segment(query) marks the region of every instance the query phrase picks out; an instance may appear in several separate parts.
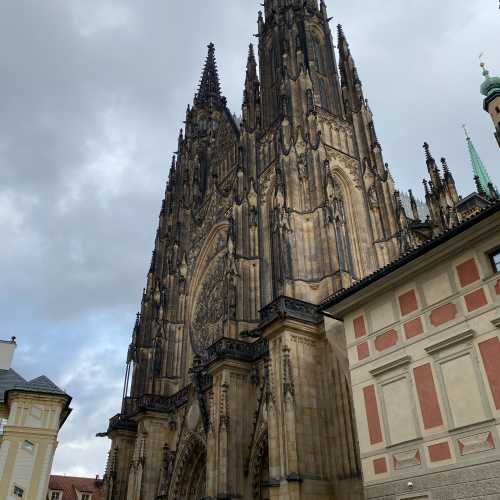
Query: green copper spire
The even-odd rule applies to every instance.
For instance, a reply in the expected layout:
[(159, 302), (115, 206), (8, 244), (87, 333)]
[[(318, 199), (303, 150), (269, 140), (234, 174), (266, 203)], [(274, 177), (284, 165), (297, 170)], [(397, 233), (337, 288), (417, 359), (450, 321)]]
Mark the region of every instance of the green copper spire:
[(480, 90), (482, 95), (488, 97), (495, 92), (500, 90), (500, 77), (491, 77), (489, 72), (484, 62), (482, 61), (480, 65), (483, 71), (484, 80), (481, 85)]
[(466, 137), (467, 144), (473, 169), (474, 177), (477, 181), (481, 188), (488, 196), (492, 189), (498, 196), (498, 190), (494, 186), (484, 165), (468, 133), (467, 129), (465, 125), (463, 125)]

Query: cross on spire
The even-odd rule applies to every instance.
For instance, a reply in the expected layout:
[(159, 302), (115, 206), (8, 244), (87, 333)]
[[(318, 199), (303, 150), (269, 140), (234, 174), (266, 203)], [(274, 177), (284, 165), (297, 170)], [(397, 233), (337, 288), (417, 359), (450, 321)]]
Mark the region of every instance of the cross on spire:
[(195, 96), (195, 104), (202, 106), (207, 104), (224, 105), (226, 101), (221, 92), (218, 72), (215, 54), (215, 47), (213, 43), (208, 44), (208, 52), (205, 63), (197, 94)]

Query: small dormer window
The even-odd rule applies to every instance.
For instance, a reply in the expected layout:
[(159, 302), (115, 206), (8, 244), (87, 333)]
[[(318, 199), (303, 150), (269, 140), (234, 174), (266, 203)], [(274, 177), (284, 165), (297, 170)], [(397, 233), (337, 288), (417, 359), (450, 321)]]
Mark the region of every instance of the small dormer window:
[(52, 491), (51, 494), (50, 500), (62, 500), (62, 496), (61, 492), (57, 491)]
[(91, 500), (91, 497), (92, 495), (88, 493), (82, 493), (81, 498), (81, 500)]

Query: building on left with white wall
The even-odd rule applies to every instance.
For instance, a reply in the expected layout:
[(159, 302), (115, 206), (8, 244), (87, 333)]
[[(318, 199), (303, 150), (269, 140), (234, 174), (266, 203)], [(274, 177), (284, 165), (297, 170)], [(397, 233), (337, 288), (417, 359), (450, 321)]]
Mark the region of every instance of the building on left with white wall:
[(28, 381), (11, 368), (16, 344), (14, 337), (9, 341), (0, 340), (0, 498), (4, 500), (45, 500), (54, 453), (58, 443), (57, 439), (58, 433), (71, 411), (69, 406), (72, 398), (44, 375)]

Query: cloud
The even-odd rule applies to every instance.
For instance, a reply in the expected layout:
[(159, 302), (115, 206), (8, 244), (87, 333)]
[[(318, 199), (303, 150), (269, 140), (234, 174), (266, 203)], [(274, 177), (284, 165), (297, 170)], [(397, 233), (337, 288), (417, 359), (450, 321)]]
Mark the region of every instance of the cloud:
[[(209, 41), (215, 42), (223, 90), (234, 113), (240, 112), (248, 42), (253, 42), (260, 2), (224, 0), (199, 1), (67, 0), (4, 0), (0, 5), (0, 232), (3, 241), (0, 255), (2, 338), (17, 335), (19, 344), (14, 367), (28, 378), (44, 373), (72, 394), (74, 411), (61, 431), (54, 472), (91, 475), (103, 472), (108, 442), (93, 435), (106, 429), (107, 419), (119, 410), (126, 350), (147, 271), (170, 160), (188, 103), (192, 101)], [(478, 149), (494, 177), (498, 156), (491, 121), (482, 108), (477, 54), (484, 51), (493, 71), (500, 73), (496, 0), (443, 0), (439, 2), (410, 0), (327, 0), (330, 16), (344, 25), (375, 119), (378, 134), (395, 177), (402, 190), (420, 184), (426, 168), (420, 144), (429, 140), (436, 157), (446, 154), (462, 192), (469, 192), (473, 186), (461, 125), (466, 121)]]

